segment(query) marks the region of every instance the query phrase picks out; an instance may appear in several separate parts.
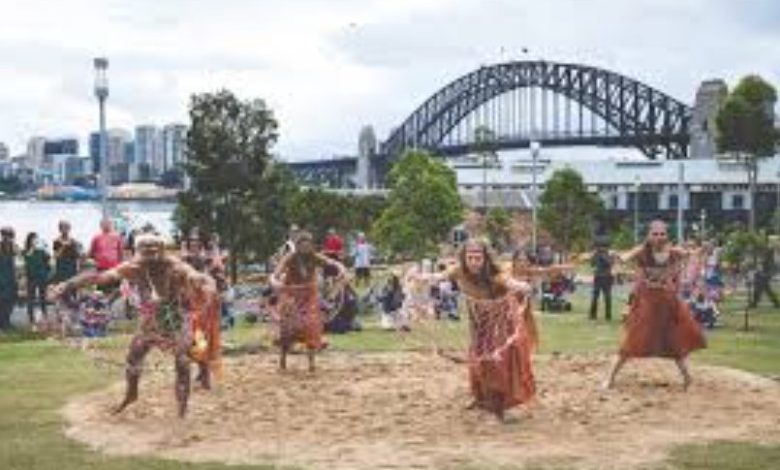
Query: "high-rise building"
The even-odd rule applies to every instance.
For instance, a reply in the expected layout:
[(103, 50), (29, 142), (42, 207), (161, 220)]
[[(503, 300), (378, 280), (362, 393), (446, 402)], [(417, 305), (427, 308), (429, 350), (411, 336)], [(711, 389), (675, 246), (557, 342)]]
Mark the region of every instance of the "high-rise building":
[(44, 154), (46, 140), (44, 137), (36, 136), (28, 139), (27, 151), (27, 155), (29, 159), (29, 163), (34, 169), (44, 165), (45, 152)]
[(44, 145), (44, 156), (57, 155), (78, 155), (79, 151), (79, 143), (77, 139), (73, 138), (63, 138), (59, 139), (46, 139)]
[(111, 184), (120, 184), (126, 182), (126, 178), (116, 175), (121, 175), (126, 173), (127, 162), (126, 161), (126, 154), (127, 144), (131, 141), (132, 137), (129, 131), (120, 128), (117, 128), (107, 131), (107, 145), (106, 158), (108, 166), (108, 173)]
[(0, 161), (5, 161), (9, 159), (10, 158), (10, 154), (8, 146), (1, 142), (0, 143)]
[(100, 154), (100, 132), (91, 132), (89, 136), (89, 156), (92, 161), (92, 166), (93, 174), (99, 174), (101, 169)]
[(162, 142), (160, 130), (156, 126), (150, 125), (142, 125), (135, 128), (135, 163), (139, 168), (139, 174), (145, 176), (152, 178), (159, 176), (163, 170), (163, 161)]
[(126, 144), (131, 141), (131, 134), (126, 130), (119, 128), (108, 130), (107, 143), (107, 148), (106, 157), (109, 167), (120, 164), (126, 163)]
[(163, 129), (163, 172), (171, 170), (184, 163), (185, 155), (187, 132), (187, 125), (173, 123), (166, 125)]

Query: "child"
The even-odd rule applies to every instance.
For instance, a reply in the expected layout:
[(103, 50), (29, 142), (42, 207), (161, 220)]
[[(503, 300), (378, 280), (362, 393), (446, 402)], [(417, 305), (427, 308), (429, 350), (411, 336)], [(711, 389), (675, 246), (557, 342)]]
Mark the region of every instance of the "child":
[(692, 313), (695, 319), (701, 324), (710, 329), (714, 328), (716, 325), (718, 313), (712, 301), (708, 299), (704, 292), (698, 291), (694, 299), (689, 304)]
[(401, 319), (400, 310), (404, 301), (404, 295), (399, 277), (396, 273), (392, 273), (379, 298), (382, 306), (382, 311), (380, 318), (380, 327), (384, 330), (393, 330), (399, 328), (405, 331), (409, 331), (409, 325)]

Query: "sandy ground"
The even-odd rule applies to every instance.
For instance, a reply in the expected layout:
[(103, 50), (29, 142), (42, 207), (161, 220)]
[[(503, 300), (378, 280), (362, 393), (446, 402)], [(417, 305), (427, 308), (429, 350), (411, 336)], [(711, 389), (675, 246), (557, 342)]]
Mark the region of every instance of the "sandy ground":
[(121, 385), (73, 400), (64, 410), (68, 436), (106, 453), (123, 455), (146, 454), (191, 461), (290, 464), (312, 469), (434, 469), (473, 464), (485, 467), (553, 462), (577, 469), (626, 469), (663, 460), (672, 445), (721, 439), (771, 442), (780, 426), (780, 385), (768, 379), (729, 369), (693, 366), (695, 382), (687, 393), (682, 391), (675, 366), (669, 361), (645, 360), (629, 363), (611, 392), (598, 389), (610, 359), (601, 355), (564, 355), (539, 358), (535, 361), (539, 400), (530, 406), (512, 410), (507, 423), (501, 424), (485, 412), (464, 410), (469, 400), (465, 367), (425, 354), (351, 354), (331, 352), (319, 356), (319, 369), (313, 376), (305, 372), (305, 357), (292, 356), (288, 373), (277, 372), (273, 355), (265, 354), (227, 359), (223, 381), (211, 392), (195, 391), (187, 419), (177, 420), (170, 371), (147, 374), (142, 384), (142, 400), (117, 417), (107, 411), (121, 398)]

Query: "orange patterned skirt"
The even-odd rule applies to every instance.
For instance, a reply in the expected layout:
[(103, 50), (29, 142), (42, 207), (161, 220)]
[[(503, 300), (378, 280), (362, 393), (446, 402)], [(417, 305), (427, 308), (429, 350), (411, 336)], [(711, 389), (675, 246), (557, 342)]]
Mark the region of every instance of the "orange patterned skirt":
[(321, 349), (323, 342), (323, 323), (319, 305), (319, 295), (316, 283), (309, 284), (284, 286), (280, 291), (279, 300), (276, 308), (277, 338), (280, 345), (287, 346), (297, 343), (303, 343), (307, 349)]
[(639, 286), (630, 307), (630, 312), (624, 324), (624, 335), (620, 350), (621, 357), (649, 357), (684, 358), (692, 351), (706, 347), (706, 341), (700, 327), (690, 313), (687, 305), (677, 297), (675, 292), (663, 289)]
[(529, 401), (535, 394), (535, 385), (531, 360), (536, 341), (529, 332), (535, 335), (535, 322), (532, 332), (526, 322), (529, 317), (533, 320), (528, 302), (519, 302), (515, 295), (508, 295), (501, 299), (493, 300), (482, 300), (467, 298), (471, 326), (472, 340), (469, 352), (469, 375), (471, 392), (477, 403), (488, 408), (499, 406), (504, 410)]

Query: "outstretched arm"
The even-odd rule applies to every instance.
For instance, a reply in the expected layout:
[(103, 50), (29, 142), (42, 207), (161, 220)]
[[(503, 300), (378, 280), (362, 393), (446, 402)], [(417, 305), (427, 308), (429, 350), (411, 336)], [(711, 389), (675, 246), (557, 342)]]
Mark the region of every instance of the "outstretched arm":
[(348, 272), (345, 266), (340, 262), (316, 252), (315, 256), (322, 265), (330, 266), (337, 269), (338, 273), (337, 278), (340, 280), (345, 280)]
[(92, 285), (105, 285), (115, 283), (127, 277), (134, 267), (128, 262), (119, 265), (112, 269), (101, 272), (89, 272), (78, 275), (66, 281), (52, 287), (52, 291), (55, 297), (60, 296), (67, 292), (87, 286)]
[(532, 288), (530, 284), (524, 281), (519, 280), (514, 278), (510, 276), (505, 276), (502, 281), (506, 289), (511, 292), (520, 293), (527, 295), (532, 292)]
[(287, 268), (288, 263), (292, 253), (288, 253), (283, 255), (276, 265), (274, 270), (269, 279), (270, 285), (274, 288), (278, 288), (283, 285), (282, 278), (284, 273)]
[(628, 263), (636, 259), (641, 253), (645, 247), (644, 243), (638, 245), (626, 252), (619, 254), (617, 258), (620, 262), (624, 263)]

